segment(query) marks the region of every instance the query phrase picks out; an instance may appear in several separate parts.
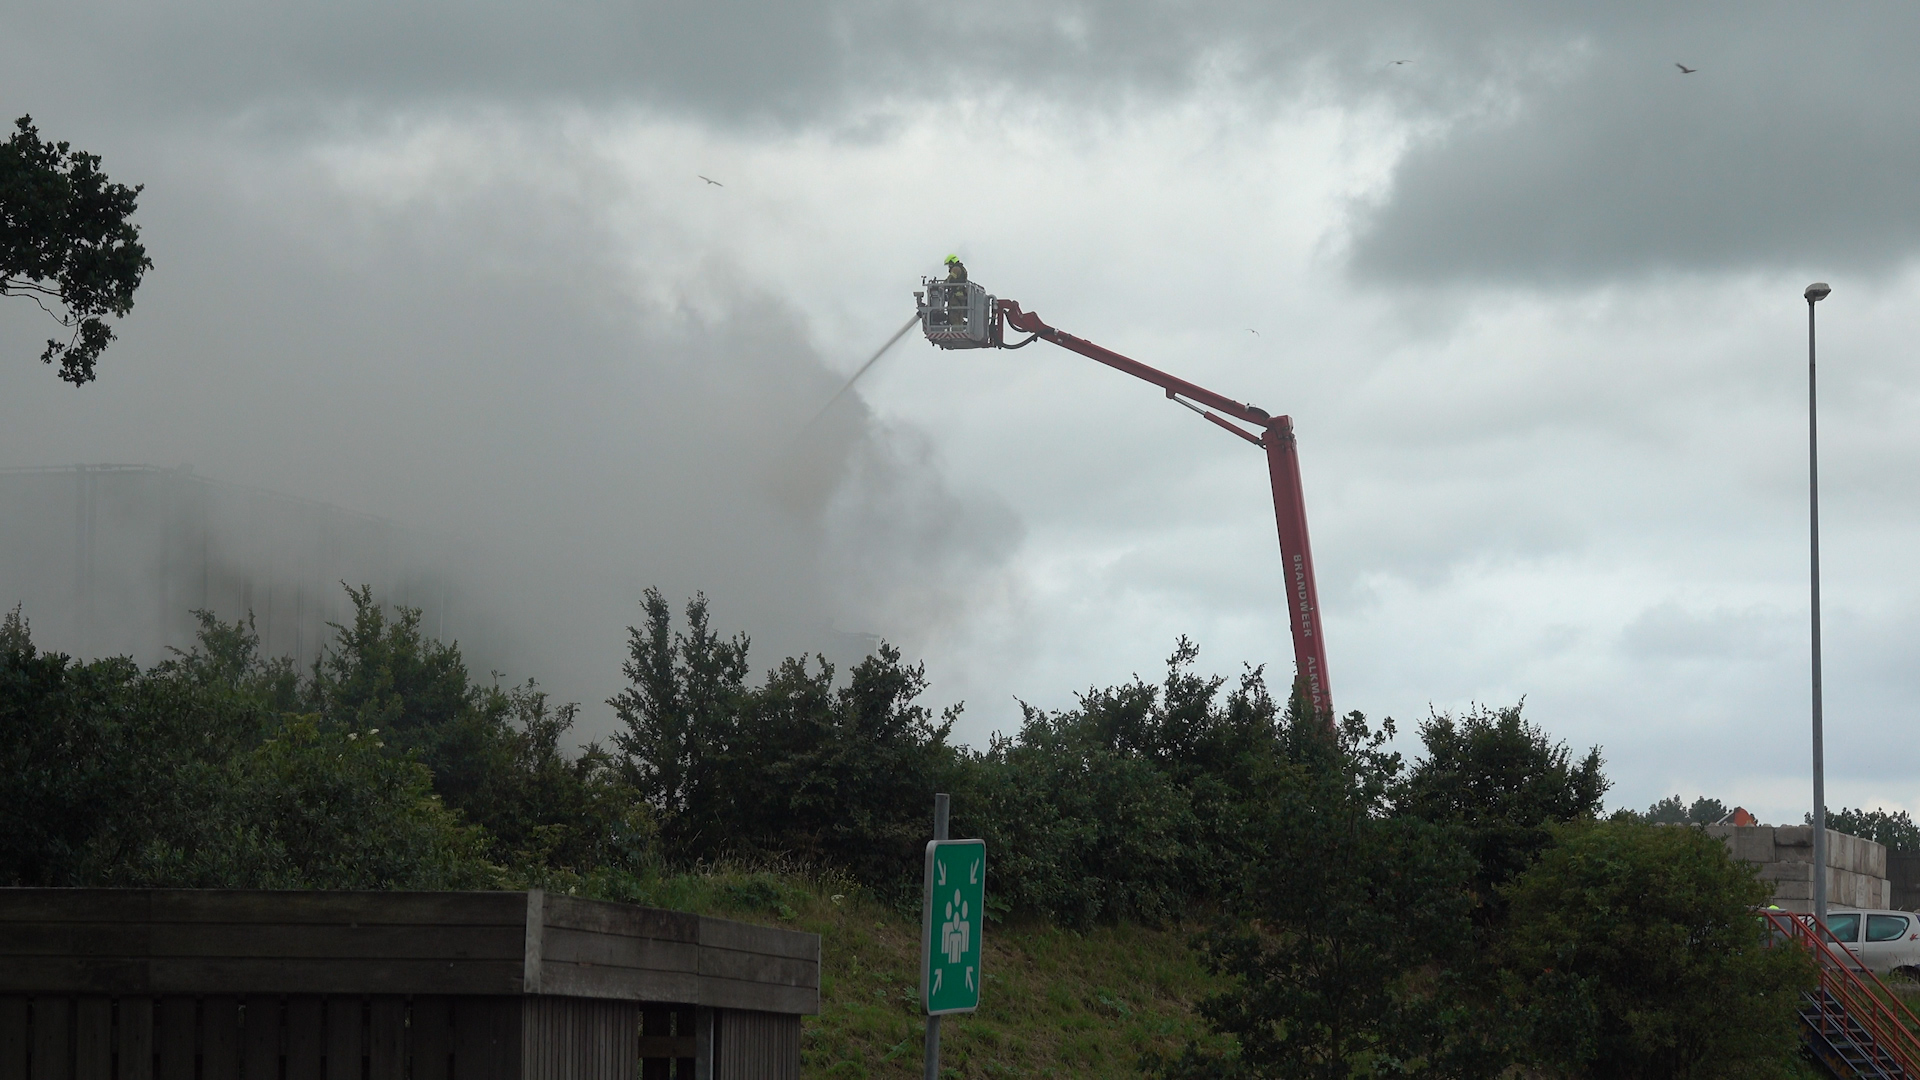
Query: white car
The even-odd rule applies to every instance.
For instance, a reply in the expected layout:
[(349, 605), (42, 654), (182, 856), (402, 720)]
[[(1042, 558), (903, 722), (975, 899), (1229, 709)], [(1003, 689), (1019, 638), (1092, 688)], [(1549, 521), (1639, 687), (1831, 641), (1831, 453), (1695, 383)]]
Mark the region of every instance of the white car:
[(1829, 909), (1827, 925), (1834, 935), (1866, 968), (1882, 974), (1895, 973), (1920, 977), (1920, 916), (1913, 912), (1887, 909)]

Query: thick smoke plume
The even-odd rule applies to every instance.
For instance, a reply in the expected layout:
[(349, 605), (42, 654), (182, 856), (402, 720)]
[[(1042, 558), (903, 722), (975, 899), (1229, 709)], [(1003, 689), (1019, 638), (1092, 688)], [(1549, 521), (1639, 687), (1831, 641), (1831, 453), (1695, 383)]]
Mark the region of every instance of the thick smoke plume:
[[(148, 145), (143, 160), (115, 163), (148, 181), (143, 218), (161, 266), (138, 305), (139, 330), (116, 347), (99, 383), (79, 393), (18, 361), (0, 372), (0, 466), (116, 462), (172, 466), (378, 516), (430, 549), (463, 553), (392, 579), (435, 575), (441, 584), (390, 597), (446, 609), (448, 637), (468, 636), (475, 668), (541, 678), (562, 698), (596, 705), (616, 688), (623, 633), (648, 585), (682, 596), (704, 589), (719, 621), (754, 635), (760, 665), (805, 650), (848, 659), (884, 636), (905, 642), (956, 614), (973, 581), (995, 572), (1015, 530), (1006, 512), (951, 492), (918, 436), (880, 424), (855, 394), (820, 412), (860, 353), (827, 362), (798, 312), (830, 284), (800, 277), (778, 294), (743, 282), (723, 261), (687, 256), (667, 223), (634, 206), (621, 178), (565, 136), (499, 123), (517, 146), (482, 146), (450, 127), (288, 146), (207, 136), (194, 147)], [(48, 646), (136, 653), (150, 663), (179, 635), (94, 620), (95, 631)], [(56, 538), (51, 555), (14, 558), (0, 573), (25, 600), (28, 580), (70, 556)], [(176, 589), (238, 616), (241, 594)], [(40, 627), (79, 626), (67, 612), (30, 610)], [(13, 320), (0, 349), (19, 357), (23, 321)], [(62, 497), (53, 534), (66, 536), (73, 502)], [(59, 605), (63, 590), (36, 591), (37, 602)]]

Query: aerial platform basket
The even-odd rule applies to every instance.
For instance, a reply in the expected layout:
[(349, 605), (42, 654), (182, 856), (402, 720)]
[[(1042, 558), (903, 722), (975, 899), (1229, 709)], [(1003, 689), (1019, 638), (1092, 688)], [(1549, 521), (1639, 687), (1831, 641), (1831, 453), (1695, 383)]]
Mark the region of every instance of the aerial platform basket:
[(999, 314), (996, 301), (980, 284), (970, 281), (954, 282), (945, 280), (923, 279), (923, 290), (915, 293), (923, 333), (930, 342), (946, 349), (993, 348), (999, 345)]

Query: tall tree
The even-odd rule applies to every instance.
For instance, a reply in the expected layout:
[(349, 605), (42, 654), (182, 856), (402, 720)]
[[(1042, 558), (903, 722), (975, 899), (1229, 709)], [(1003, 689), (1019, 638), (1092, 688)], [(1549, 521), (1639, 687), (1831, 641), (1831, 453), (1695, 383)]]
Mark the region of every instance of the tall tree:
[(686, 603), (686, 632), (673, 631), (669, 606), (659, 590), (649, 588), (643, 597), (644, 625), (629, 628), (629, 656), (621, 668), (631, 684), (608, 701), (626, 729), (613, 736), (631, 781), (659, 815), (668, 843), (684, 853), (701, 845), (695, 834), (712, 826), (713, 808), (697, 805), (701, 797), (717, 795), (711, 776), (727, 743), (727, 735), (745, 692), (749, 639), (743, 634), (726, 640), (710, 627), (705, 595), (697, 595)]
[(744, 702), (700, 806), (722, 822), (735, 850), (772, 849), (848, 869), (857, 878), (887, 892), (916, 885), (928, 831), (926, 813), (932, 792), (953, 790), (958, 757), (947, 741), (960, 708), (953, 706), (936, 715), (918, 702), (927, 687), (923, 665), (905, 665), (897, 649), (881, 641), (876, 651), (851, 668), (843, 685), (835, 686), (835, 669), (816, 656), (811, 666), (798, 659), (784, 660)]
[(506, 688), (472, 681), (457, 643), (437, 641), (421, 628), (421, 610), (399, 605), (390, 616), (366, 586), (347, 589), (356, 611), (351, 625), (335, 624), (335, 637), (315, 663), (303, 692), (307, 708), (345, 729), (374, 732), (393, 756), (416, 759), (428, 769), (433, 792), (487, 833), (492, 856), (504, 866), (546, 865), (580, 873), (602, 866), (632, 866), (641, 858), (652, 829), (651, 818), (609, 754), (590, 742), (571, 758), (559, 748), (577, 713), (572, 704), (553, 706), (533, 682)]
[(49, 339), (40, 359), (45, 363), (59, 362), (59, 377), (78, 386), (94, 379), (97, 358), (115, 337), (103, 316), (126, 317), (133, 305), (133, 293), (152, 264), (139, 240), (139, 228), (130, 221), (141, 189), (112, 182), (101, 172), (99, 156), (72, 149), (67, 142), (44, 143), (29, 116), (21, 116), (11, 137), (0, 148), (0, 295), (32, 298), (67, 331), (66, 340)]
[(626, 774), (658, 814), (660, 834), (670, 855), (681, 860), (789, 855), (847, 869), (864, 882), (892, 893), (908, 886), (926, 835), (925, 809), (932, 792), (951, 790), (959, 775), (959, 756), (947, 742), (957, 706), (937, 716), (917, 702), (927, 687), (923, 666), (904, 664), (897, 649), (885, 644), (848, 672), (845, 684), (836, 686), (836, 670), (821, 659), (786, 658), (756, 687), (748, 687), (748, 638), (725, 638), (711, 628), (705, 598), (697, 595), (685, 606), (686, 630), (674, 630), (669, 605), (657, 590), (648, 590), (644, 601), (645, 623), (629, 633), (628, 687), (610, 701), (627, 729), (615, 736)]
[(1236, 688), (1227, 691), (1225, 679), (1196, 674), (1197, 646), (1183, 637), (1168, 660), (1165, 678), (1158, 686), (1142, 681), (1084, 692), (1076, 708), (1051, 712), (1024, 705), (1023, 725), (1013, 737), (997, 736), (972, 769), (976, 787), (955, 793), (955, 821), (983, 836), (999, 852), (996, 895), (1012, 906), (1076, 926), (1116, 918), (1181, 919), (1197, 904), (1214, 904), (1237, 889), (1245, 868), (1265, 856), (1264, 831), (1254, 826), (1283, 764), (1278, 712), (1259, 669), (1245, 670)]
[(1525, 869), (1552, 841), (1549, 825), (1596, 817), (1608, 786), (1598, 746), (1575, 761), (1565, 743), (1555, 741), (1522, 716), (1521, 704), (1496, 710), (1476, 709), (1460, 717), (1436, 712), (1419, 730), (1427, 753), (1413, 768), (1395, 797), (1400, 810), (1457, 830), (1478, 863), (1476, 890), (1483, 905), (1495, 902), (1495, 889)]
[(1426, 751), (1394, 794), (1398, 812), (1435, 824), (1447, 842), (1469, 853), (1473, 862), (1473, 928), (1477, 947), (1464, 962), (1451, 965), (1442, 982), (1458, 1024), (1448, 1052), (1461, 1075), (1490, 1075), (1510, 1059), (1519, 1034), (1499, 993), (1501, 977), (1495, 958), (1507, 913), (1501, 887), (1522, 873), (1554, 843), (1554, 826), (1597, 817), (1608, 784), (1598, 746), (1576, 759), (1564, 742), (1556, 741), (1523, 717), (1521, 704), (1495, 709), (1476, 708), (1460, 716), (1435, 712), (1419, 729)]
[[(1846, 834), (1874, 841), (1895, 852), (1920, 852), (1920, 829), (1905, 810), (1890, 812), (1883, 808), (1871, 810), (1844, 808), (1837, 812), (1829, 811), (1826, 818), (1827, 828)], [(1811, 814), (1806, 814), (1807, 823), (1811, 825)]]
[(1297, 695), (1288, 710), (1282, 740), (1288, 775), (1276, 776), (1265, 820), (1255, 824), (1268, 838), (1269, 852), (1249, 870), (1240, 908), (1247, 920), (1209, 936), (1204, 959), (1211, 969), (1232, 977), (1233, 987), (1203, 1002), (1199, 1010), (1217, 1031), (1234, 1036), (1238, 1054), (1222, 1057), (1191, 1046), (1178, 1061), (1152, 1064), (1169, 1080), (1223, 1077), (1328, 1080), (1428, 1071), (1452, 1054), (1450, 1002), (1436, 987), (1445, 970), (1462, 959), (1471, 942), (1469, 880), (1473, 863), (1438, 825), (1391, 811), (1390, 797), (1402, 767), (1399, 756), (1385, 748), (1393, 729), (1390, 721), (1372, 730), (1360, 713), (1351, 713), (1332, 731)]
[(1681, 824), (1704, 825), (1717, 823), (1730, 812), (1730, 808), (1718, 799), (1702, 795), (1689, 804), (1677, 793), (1663, 798), (1650, 805), (1644, 813), (1636, 813), (1630, 810), (1618, 810), (1614, 816), (1617, 820), (1656, 824)]

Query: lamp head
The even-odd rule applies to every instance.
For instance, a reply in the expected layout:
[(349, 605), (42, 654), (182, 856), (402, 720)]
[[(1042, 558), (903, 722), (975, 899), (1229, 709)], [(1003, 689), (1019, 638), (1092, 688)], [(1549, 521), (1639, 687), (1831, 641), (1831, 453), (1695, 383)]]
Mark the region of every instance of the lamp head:
[(1826, 282), (1815, 282), (1806, 288), (1804, 296), (1810, 303), (1817, 302), (1827, 297), (1832, 290)]

